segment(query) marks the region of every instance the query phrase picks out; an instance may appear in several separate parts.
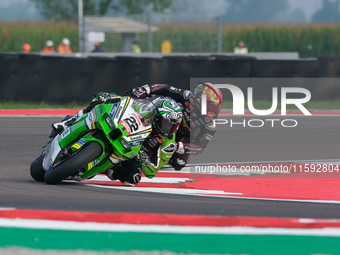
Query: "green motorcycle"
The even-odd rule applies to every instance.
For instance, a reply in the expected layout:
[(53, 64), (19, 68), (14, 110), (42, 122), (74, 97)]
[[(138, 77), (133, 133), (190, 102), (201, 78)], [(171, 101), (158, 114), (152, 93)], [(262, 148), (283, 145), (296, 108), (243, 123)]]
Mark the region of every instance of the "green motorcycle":
[(135, 158), (138, 154), (144, 141), (152, 131), (152, 122), (156, 114), (156, 109), (152, 102), (142, 99), (133, 99), (128, 96), (123, 97), (117, 97), (114, 102), (96, 105), (91, 111), (84, 115), (71, 126), (67, 128), (61, 133), (49, 139), (43, 152), (31, 165), (30, 171), (32, 178), (39, 182), (43, 181), (48, 184), (56, 184), (66, 179), (78, 180), (78, 181), (90, 178), (113, 167), (121, 162)]

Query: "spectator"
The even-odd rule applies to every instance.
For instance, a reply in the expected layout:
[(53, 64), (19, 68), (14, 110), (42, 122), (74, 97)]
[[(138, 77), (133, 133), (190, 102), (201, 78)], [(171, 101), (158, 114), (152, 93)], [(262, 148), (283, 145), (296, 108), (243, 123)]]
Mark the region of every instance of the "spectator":
[(92, 51), (90, 52), (103, 52), (103, 51), (100, 46), (100, 42), (95, 42), (94, 45), (94, 47)]
[(47, 43), (46, 44), (45, 46), (41, 52), (44, 53), (56, 53), (56, 52), (53, 47), (54, 44), (53, 41), (49, 40), (45, 42)]
[(131, 52), (139, 54), (140, 52), (141, 54), (141, 49), (137, 40), (136, 39), (133, 43), (132, 47), (132, 51)]
[(171, 50), (172, 45), (170, 41), (168, 40), (164, 40), (161, 44), (161, 53), (171, 53), (172, 49)]
[(72, 53), (70, 46), (70, 42), (68, 38), (64, 38), (63, 37), (62, 42), (58, 47), (58, 52), (62, 54), (67, 54)]
[(22, 49), (22, 53), (26, 53), (24, 54), (30, 53), (31, 48), (30, 44), (26, 43), (24, 45), (23, 43)]
[(245, 43), (242, 41), (240, 41), (238, 45), (238, 47), (236, 47), (235, 46), (234, 53), (239, 54), (247, 54), (248, 52), (248, 48), (245, 47)]

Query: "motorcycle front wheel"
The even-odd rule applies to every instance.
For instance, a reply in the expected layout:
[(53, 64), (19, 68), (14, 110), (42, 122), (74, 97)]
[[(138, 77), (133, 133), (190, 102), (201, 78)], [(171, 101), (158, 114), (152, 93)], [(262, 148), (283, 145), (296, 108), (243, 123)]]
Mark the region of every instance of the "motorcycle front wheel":
[(100, 155), (102, 151), (102, 148), (100, 144), (96, 142), (92, 142), (87, 146), (85, 147), (76, 154), (70, 157), (69, 159), (57, 166), (52, 168), (45, 173), (44, 178), (45, 183), (50, 184), (57, 184), (68, 177), (75, 175), (78, 171), (89, 163)]
[(32, 162), (30, 169), (30, 173), (32, 178), (37, 181), (39, 182), (43, 182), (44, 180), (45, 171), (42, 166), (42, 164), (44, 156), (42, 153), (36, 160)]

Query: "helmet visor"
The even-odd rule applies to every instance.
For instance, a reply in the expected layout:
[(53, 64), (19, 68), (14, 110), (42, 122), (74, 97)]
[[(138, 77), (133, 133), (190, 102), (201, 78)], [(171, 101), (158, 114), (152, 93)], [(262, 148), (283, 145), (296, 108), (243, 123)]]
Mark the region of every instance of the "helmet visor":
[(181, 123), (178, 123), (174, 124), (168, 121), (161, 117), (158, 123), (158, 127), (161, 132), (163, 137), (166, 137), (176, 132), (180, 124)]

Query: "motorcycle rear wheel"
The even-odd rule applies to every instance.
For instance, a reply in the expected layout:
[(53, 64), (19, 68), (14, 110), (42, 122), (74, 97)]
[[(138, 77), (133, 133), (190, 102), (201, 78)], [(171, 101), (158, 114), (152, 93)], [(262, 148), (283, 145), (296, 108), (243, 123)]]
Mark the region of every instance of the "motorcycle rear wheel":
[(36, 160), (32, 162), (30, 169), (30, 173), (32, 178), (35, 180), (39, 182), (43, 182), (44, 180), (45, 171), (42, 166), (43, 159), (44, 157), (42, 153)]
[(45, 173), (44, 179), (45, 183), (50, 184), (57, 184), (68, 177), (76, 174), (79, 170), (85, 166), (100, 155), (102, 151), (102, 148), (100, 144), (96, 142), (92, 142), (76, 154), (64, 162), (57, 166), (52, 168)]

